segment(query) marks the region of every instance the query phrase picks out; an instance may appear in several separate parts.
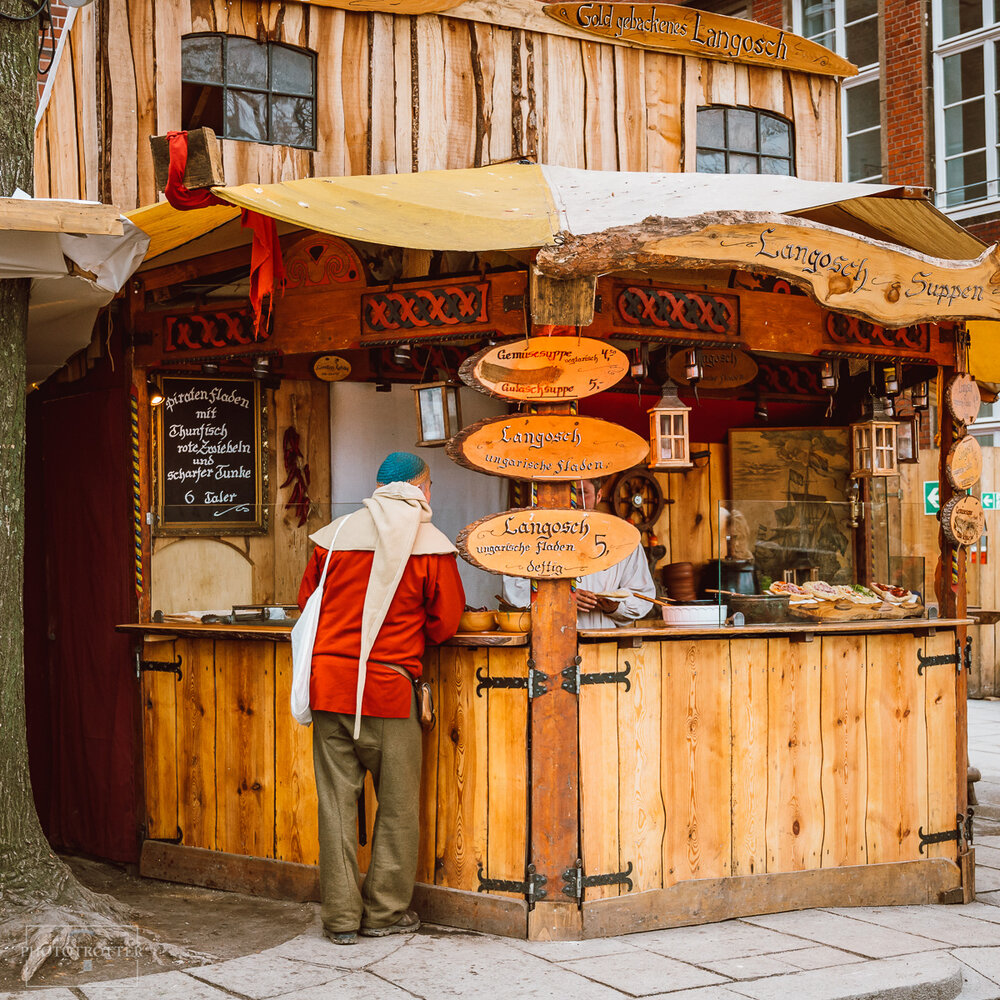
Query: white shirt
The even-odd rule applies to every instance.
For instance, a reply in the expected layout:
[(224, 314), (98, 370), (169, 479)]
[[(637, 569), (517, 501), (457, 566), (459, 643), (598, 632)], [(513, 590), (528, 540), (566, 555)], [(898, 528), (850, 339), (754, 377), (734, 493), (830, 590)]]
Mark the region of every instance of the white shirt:
[[(655, 597), (655, 587), (650, 572), (647, 558), (642, 546), (637, 546), (627, 557), (609, 568), (580, 577), (577, 581), (578, 588), (598, 594), (611, 593), (621, 590), (632, 591)], [(577, 626), (581, 629), (593, 629), (612, 628), (627, 624), (645, 615), (651, 606), (650, 602), (631, 596), (620, 601), (615, 611), (610, 616), (598, 610), (578, 612)], [(509, 603), (519, 607), (528, 607), (530, 602), (530, 583), (528, 579), (503, 576), (502, 596)]]

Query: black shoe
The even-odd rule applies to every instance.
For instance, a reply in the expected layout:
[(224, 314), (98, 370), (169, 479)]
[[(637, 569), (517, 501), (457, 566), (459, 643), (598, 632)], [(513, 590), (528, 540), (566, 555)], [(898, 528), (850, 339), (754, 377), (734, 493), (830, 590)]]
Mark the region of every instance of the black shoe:
[(411, 910), (407, 910), (395, 923), (382, 927), (361, 927), (359, 933), (366, 937), (382, 937), (397, 934), (414, 932), (419, 929), (421, 923), (417, 914)]

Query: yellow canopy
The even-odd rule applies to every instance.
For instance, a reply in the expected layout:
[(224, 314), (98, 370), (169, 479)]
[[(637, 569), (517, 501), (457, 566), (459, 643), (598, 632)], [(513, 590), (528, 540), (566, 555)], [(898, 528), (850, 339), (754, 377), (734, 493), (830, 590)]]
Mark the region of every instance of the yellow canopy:
[(1000, 322), (985, 320), (970, 320), (965, 323), (970, 337), (969, 371), (979, 381), (1000, 384)]

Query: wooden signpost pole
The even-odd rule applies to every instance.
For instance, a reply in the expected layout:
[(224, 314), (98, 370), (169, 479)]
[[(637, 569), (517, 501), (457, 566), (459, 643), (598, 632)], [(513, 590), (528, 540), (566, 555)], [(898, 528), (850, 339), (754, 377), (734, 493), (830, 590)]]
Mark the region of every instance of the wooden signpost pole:
[[(539, 580), (532, 610), (532, 657), (536, 669), (550, 677), (546, 696), (532, 700), (530, 715), (530, 746), (529, 771), (531, 778), (530, 858), (538, 873), (546, 876), (547, 899), (538, 902), (529, 914), (529, 939), (580, 938), (582, 916), (577, 904), (561, 894), (563, 872), (575, 865), (579, 850), (578, 769), (578, 698), (561, 687), (561, 671), (572, 664), (577, 653), (576, 600), (570, 580)], [(570, 507), (571, 486), (567, 483), (537, 483), (537, 507), (545, 509)], [(539, 414), (569, 413), (570, 404), (539, 404)]]

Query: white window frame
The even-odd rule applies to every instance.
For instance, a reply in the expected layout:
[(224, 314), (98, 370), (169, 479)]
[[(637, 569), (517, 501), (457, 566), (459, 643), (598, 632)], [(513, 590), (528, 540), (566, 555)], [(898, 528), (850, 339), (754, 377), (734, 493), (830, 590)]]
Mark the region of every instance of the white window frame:
[[(998, 84), (995, 42), (1000, 42), (1000, 23), (993, 20), (994, 0), (982, 0), (983, 27), (946, 39), (942, 35), (942, 4), (953, 0), (932, 0), (933, 81), (935, 98), (934, 106), (935, 162), (936, 185), (935, 200), (938, 208), (952, 218), (959, 219), (977, 216), (1000, 201), (1000, 153), (998, 149), (997, 113), (1000, 102), (997, 92)], [(947, 155), (946, 144), (944, 94), (944, 62), (946, 58), (978, 48), (983, 49), (986, 172), (986, 197), (951, 206), (947, 206), (947, 163), (977, 150), (964, 150), (960, 153)]]
[[(881, 168), (878, 174), (855, 179), (855, 183), (880, 183), (884, 176), (884, 146), (882, 135), (884, 125), (882, 112), (883, 96), (881, 57), (881, 45), (878, 45), (879, 60), (869, 66), (862, 68), (857, 76), (842, 81), (841, 175), (845, 180), (849, 179), (849, 140), (871, 132), (879, 132), (879, 139)], [(879, 120), (877, 125), (851, 133), (847, 129), (847, 94), (850, 89), (878, 81), (880, 99)], [(849, 26), (873, 19), (877, 27), (883, 13), (880, 2), (875, 13), (852, 21), (848, 24), (846, 20), (846, 0), (830, 0), (834, 8), (834, 51), (846, 59), (846, 33)], [(804, 29), (803, 6), (804, 0), (797, 0), (793, 5), (792, 31), (802, 36)]]

